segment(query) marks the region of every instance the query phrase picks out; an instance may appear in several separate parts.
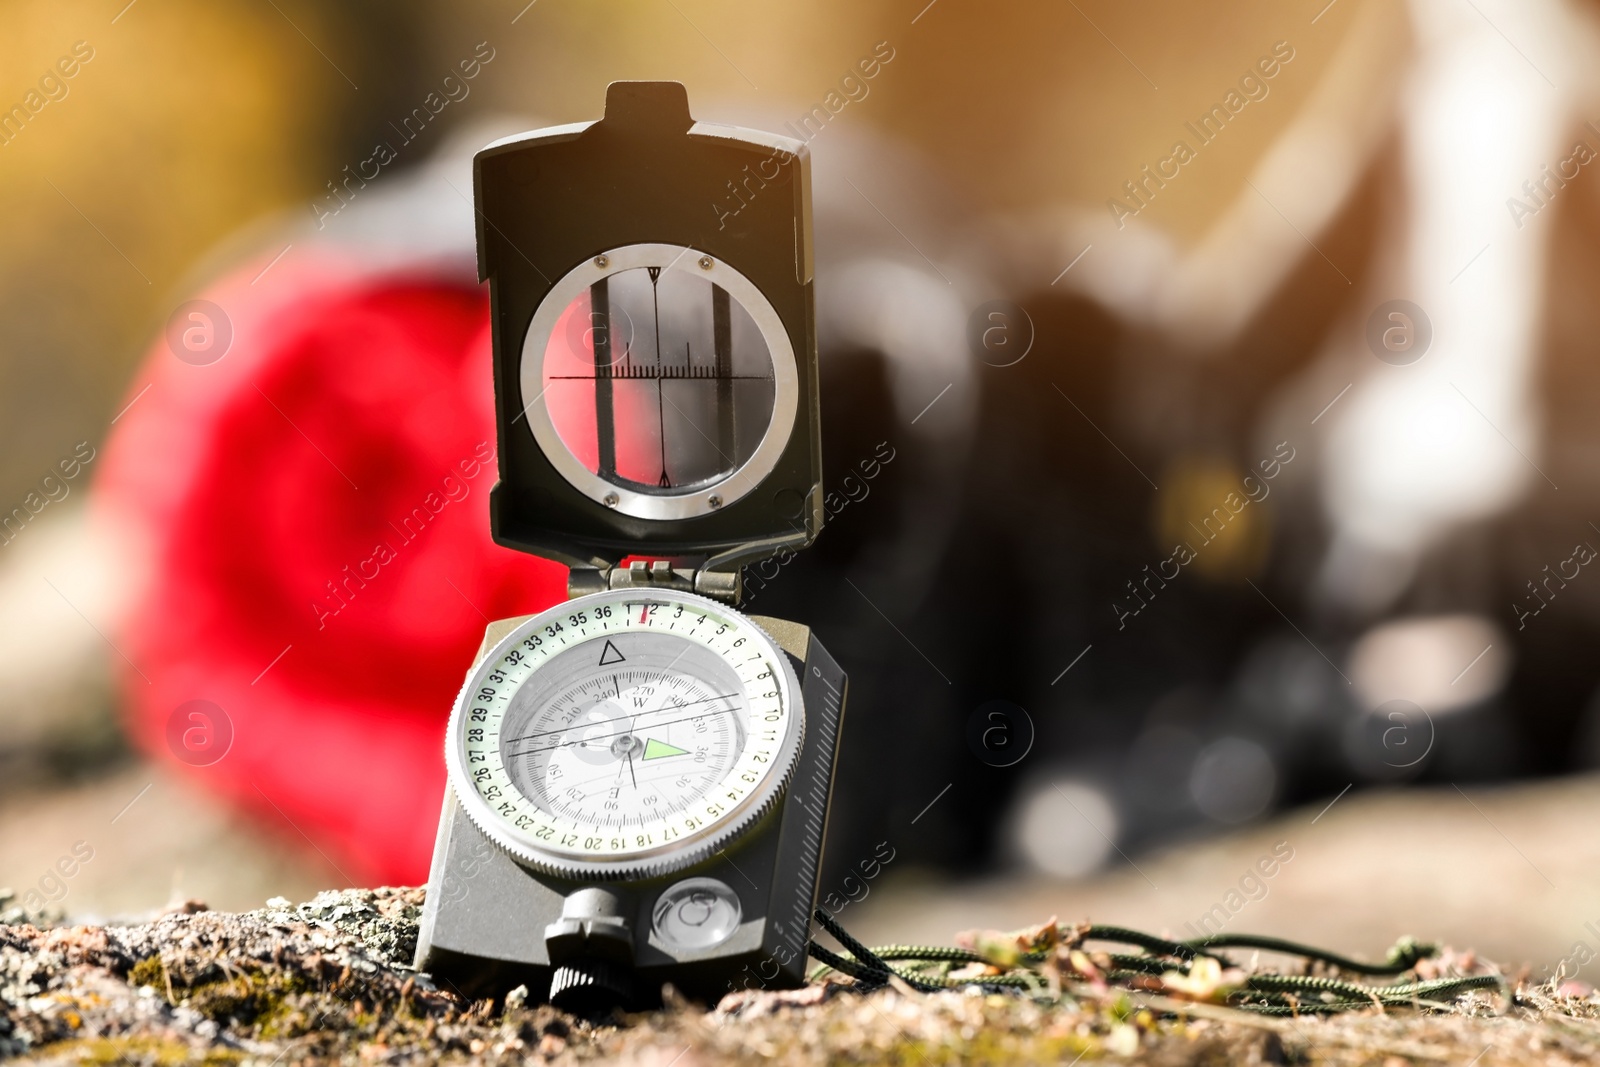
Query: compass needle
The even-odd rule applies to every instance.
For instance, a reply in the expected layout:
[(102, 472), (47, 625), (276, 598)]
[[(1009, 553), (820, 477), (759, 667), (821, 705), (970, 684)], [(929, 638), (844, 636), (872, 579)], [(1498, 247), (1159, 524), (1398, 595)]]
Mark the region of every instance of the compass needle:
[[(675, 711), (692, 705), (720, 700), (732, 700), (736, 698), (736, 694), (723, 694), (655, 709), (656, 712), (669, 711)], [(508, 739), (505, 744), (509, 745), (538, 737), (566, 733), (568, 728), (563, 727), (549, 730), (535, 732)], [(711, 709), (703, 714), (714, 714), (721, 712), (734, 710), (733, 709)], [(667, 723), (655, 724), (661, 726), (668, 725)], [(655, 712), (647, 712), (641, 714), (651, 714)]]

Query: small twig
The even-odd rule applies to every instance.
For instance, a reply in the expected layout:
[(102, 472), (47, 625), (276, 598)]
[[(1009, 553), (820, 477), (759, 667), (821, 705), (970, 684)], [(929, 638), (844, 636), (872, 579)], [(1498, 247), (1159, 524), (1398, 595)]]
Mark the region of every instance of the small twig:
[(164, 958), (164, 955), (158, 952), (157, 957), (162, 970), (168, 1002), (170, 1007), (176, 1007), (176, 1003), (170, 974)]

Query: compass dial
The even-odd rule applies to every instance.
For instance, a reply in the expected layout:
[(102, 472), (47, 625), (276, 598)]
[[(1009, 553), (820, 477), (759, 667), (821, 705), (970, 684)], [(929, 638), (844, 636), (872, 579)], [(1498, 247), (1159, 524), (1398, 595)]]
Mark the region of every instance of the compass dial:
[(805, 723), (798, 686), (786, 657), (757, 625), (730, 608), (690, 594), (622, 590), (576, 599), (520, 624), (474, 671), (453, 712), (447, 754), (455, 792), (478, 827), (513, 854), (538, 867), (568, 875), (636, 877), (687, 867), (723, 845), (759, 818), (781, 794), (797, 754)]

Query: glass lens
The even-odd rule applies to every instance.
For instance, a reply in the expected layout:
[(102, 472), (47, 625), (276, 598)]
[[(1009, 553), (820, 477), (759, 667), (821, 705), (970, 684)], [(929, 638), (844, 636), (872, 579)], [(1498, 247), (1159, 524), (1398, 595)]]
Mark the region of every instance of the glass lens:
[(636, 491), (666, 494), (688, 493), (725, 479), (751, 459), (772, 420), (775, 392), (772, 355), (749, 312), (724, 289), (685, 270), (638, 266), (611, 274), (590, 286), (566, 307), (551, 334), (543, 364), (544, 399), (557, 435), (573, 456), (591, 472), (612, 483)]

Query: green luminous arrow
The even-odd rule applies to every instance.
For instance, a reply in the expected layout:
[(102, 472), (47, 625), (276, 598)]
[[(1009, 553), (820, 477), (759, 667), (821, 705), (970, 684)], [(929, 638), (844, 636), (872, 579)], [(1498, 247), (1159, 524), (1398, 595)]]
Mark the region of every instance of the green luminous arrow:
[(688, 754), (686, 750), (652, 738), (648, 738), (642, 757), (645, 761), (679, 755)]

